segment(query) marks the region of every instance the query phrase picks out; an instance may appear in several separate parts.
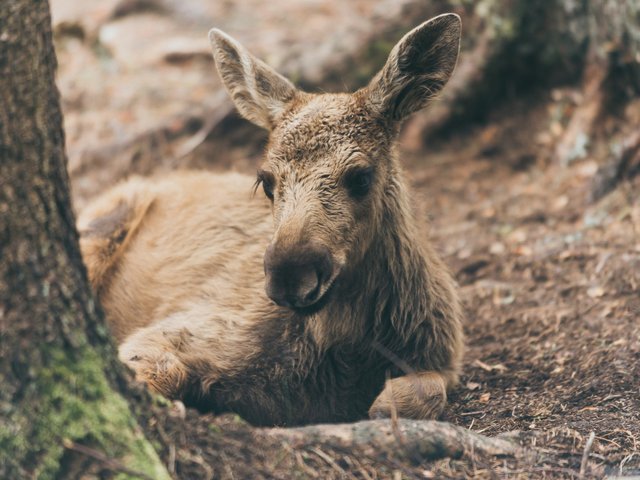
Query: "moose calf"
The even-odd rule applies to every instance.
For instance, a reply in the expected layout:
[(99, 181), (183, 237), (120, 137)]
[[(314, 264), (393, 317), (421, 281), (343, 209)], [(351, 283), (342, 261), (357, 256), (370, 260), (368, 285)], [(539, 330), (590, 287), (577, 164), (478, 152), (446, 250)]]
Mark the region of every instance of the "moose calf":
[[(234, 411), (256, 425), (279, 425), (348, 421), (366, 417), (397, 416), (424, 419), (437, 417), (445, 406), (447, 390), (457, 382), (462, 352), (461, 310), (452, 278), (432, 247), (419, 235), (394, 145), (402, 119), (423, 108), (450, 78), (457, 60), (461, 27), (458, 15), (446, 14), (427, 21), (405, 35), (393, 49), (385, 66), (366, 87), (352, 94), (312, 94), (301, 91), (227, 35), (215, 29), (210, 32), (213, 55), (221, 78), (242, 116), (271, 132), (265, 160), (255, 179), (239, 174), (175, 173), (159, 178), (133, 178), (96, 199), (80, 216), (81, 245), (91, 282), (105, 309), (109, 325), (118, 342), (120, 357), (153, 391), (212, 412)], [(248, 195), (253, 184), (262, 186), (265, 197)]]

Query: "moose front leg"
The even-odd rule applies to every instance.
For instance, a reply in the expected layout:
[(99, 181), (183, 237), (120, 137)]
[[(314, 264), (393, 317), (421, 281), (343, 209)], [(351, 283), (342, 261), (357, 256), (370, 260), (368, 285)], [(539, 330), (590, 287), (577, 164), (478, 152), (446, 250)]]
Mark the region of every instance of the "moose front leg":
[[(238, 346), (241, 341), (243, 347), (247, 347), (246, 336), (224, 331), (225, 323), (219, 317), (211, 317), (206, 321), (202, 321), (203, 316), (198, 309), (189, 309), (174, 314), (150, 326), (140, 329), (126, 339), (119, 347), (119, 359), (134, 371), (137, 380), (146, 384), (151, 389), (171, 399), (183, 399), (193, 395), (204, 403), (208, 398), (210, 387), (222, 377), (233, 377), (244, 371), (251, 360), (245, 349)], [(199, 323), (193, 319), (200, 319)]]
[(418, 419), (435, 419), (441, 414), (446, 403), (447, 378), (444, 374), (434, 371), (427, 371), (408, 375), (392, 379), (386, 381), (384, 388), (375, 400), (369, 410), (369, 418), (382, 418), (391, 417), (394, 410), (399, 417)]
[(175, 337), (179, 336), (181, 332), (174, 334), (168, 334), (152, 327), (143, 329), (125, 341), (119, 348), (119, 354), (120, 360), (133, 370), (137, 381), (144, 383), (152, 390), (170, 399), (180, 399), (190, 376), (189, 370), (180, 357), (180, 349), (176, 347)]

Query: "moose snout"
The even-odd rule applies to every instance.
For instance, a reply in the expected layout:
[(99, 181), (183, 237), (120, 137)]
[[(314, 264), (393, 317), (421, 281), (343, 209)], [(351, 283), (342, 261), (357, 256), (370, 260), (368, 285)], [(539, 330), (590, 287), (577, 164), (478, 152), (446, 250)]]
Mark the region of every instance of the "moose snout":
[(266, 279), (266, 293), (276, 304), (287, 307), (300, 308), (312, 305), (320, 299), (326, 291), (329, 283), (332, 279), (333, 264), (329, 250), (325, 247), (314, 244), (307, 244), (286, 248), (271, 244), (267, 249), (264, 256), (264, 264)]

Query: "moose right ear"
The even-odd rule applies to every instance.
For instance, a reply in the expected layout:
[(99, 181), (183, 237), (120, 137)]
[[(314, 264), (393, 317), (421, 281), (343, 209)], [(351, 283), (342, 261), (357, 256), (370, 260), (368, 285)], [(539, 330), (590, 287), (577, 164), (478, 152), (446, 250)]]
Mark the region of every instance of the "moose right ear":
[(393, 48), (384, 67), (374, 78), (368, 86), (370, 105), (382, 115), (396, 121), (401, 121), (409, 115), (423, 108), (445, 85), (455, 69), (459, 51), (461, 31), (461, 21), (458, 15), (449, 13), (438, 16), (427, 21), (406, 34)]
[(272, 130), (290, 101), (295, 97), (297, 90), (292, 83), (263, 62), (253, 56), (239, 43), (231, 37), (218, 29), (212, 29), (209, 34), (214, 59), (221, 78), (237, 108), (243, 117), (268, 130)]

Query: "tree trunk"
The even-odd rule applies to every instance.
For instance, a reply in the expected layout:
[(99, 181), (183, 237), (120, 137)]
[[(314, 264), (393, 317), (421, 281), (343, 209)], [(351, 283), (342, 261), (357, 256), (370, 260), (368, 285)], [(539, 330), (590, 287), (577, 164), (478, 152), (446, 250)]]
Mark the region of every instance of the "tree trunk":
[(157, 455), (140, 430), (122, 393), (126, 390), (126, 378), (110, 342), (100, 310), (89, 288), (79, 249), (73, 214), (70, 204), (60, 105), (54, 78), (56, 60), (53, 48), (49, 7), (47, 1), (5, 0), (0, 9), (0, 413), (0, 478), (73, 478), (81, 474), (98, 475), (108, 470), (151, 478), (169, 478)]
[[(464, 15), (463, 48), (457, 70), (439, 102), (422, 114), (415, 128), (427, 136), (434, 136), (452, 127), (459, 128), (461, 123), (482, 121), (501, 104), (530, 93), (559, 85), (574, 84), (582, 80), (585, 91), (593, 86), (593, 76), (603, 79), (597, 89), (603, 104), (625, 102), (640, 91), (640, 0), (552, 0), (545, 2), (525, 0), (481, 0), (467, 4)], [(599, 112), (586, 116), (593, 121)], [(587, 110), (593, 110), (592, 105), (587, 105)]]

